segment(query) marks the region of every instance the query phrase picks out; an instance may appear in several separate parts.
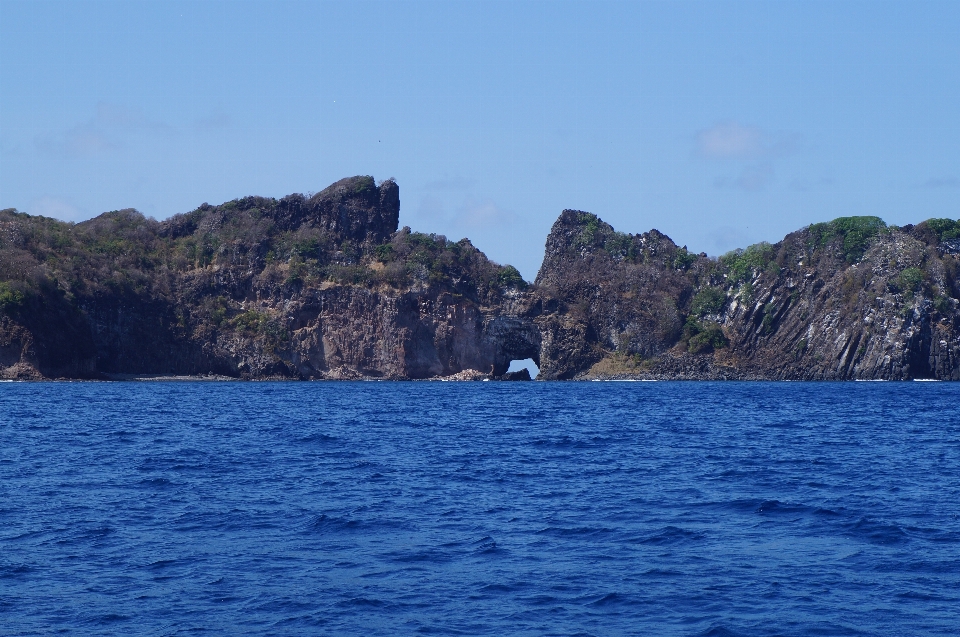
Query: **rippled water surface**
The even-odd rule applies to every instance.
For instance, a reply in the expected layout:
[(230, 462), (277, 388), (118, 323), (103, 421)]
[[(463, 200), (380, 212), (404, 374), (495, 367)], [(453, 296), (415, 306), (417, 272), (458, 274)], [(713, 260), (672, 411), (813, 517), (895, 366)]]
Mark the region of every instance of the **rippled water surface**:
[(960, 626), (960, 383), (212, 383), (0, 383), (0, 634), (282, 635), (287, 634), (384, 635), (420, 633), (482, 635), (956, 635)]

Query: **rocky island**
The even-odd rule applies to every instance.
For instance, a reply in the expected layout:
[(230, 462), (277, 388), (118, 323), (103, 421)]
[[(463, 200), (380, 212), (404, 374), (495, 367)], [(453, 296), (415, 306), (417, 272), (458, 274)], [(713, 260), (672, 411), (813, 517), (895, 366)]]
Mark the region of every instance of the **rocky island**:
[(495, 264), (469, 242), (399, 228), (399, 188), (395, 182), (360, 176), (341, 180), (313, 196), (248, 197), (155, 221), (133, 210), (113, 211), (77, 225), (6, 209), (0, 212), (0, 377), (8, 379), (106, 379), (145, 375), (205, 375), (251, 379), (352, 379), (503, 378), (512, 360), (532, 358), (539, 366), (541, 379), (636, 378), (646, 379), (960, 380), (960, 220), (934, 219), (902, 227), (888, 226), (877, 217), (846, 217), (800, 229), (775, 244), (762, 243), (715, 258), (690, 252), (656, 230), (634, 235), (618, 232), (591, 213), (563, 210), (547, 238), (543, 263), (534, 283), (526, 283), (514, 267)]

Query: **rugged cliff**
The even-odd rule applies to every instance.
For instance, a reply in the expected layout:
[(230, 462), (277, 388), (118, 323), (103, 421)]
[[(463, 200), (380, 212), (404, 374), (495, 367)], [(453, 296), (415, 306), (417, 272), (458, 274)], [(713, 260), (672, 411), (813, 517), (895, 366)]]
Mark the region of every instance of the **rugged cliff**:
[(99, 378), (133, 374), (214, 374), (245, 378), (424, 378), (474, 370), (497, 376), (505, 373), (511, 359), (528, 355), (530, 326), (519, 324), (512, 310), (526, 285), (515, 269), (494, 264), (466, 240), (454, 243), (441, 236), (398, 230), (399, 188), (391, 180), (378, 185), (368, 176), (342, 180), (313, 196), (292, 195), (279, 200), (250, 197), (215, 206), (206, 205), (159, 223), (130, 210), (112, 212), (75, 225), (6, 210), (0, 216), (0, 374), (18, 378), (61, 377)]
[(876, 217), (851, 217), (814, 225), (791, 234), (775, 245), (760, 244), (713, 259), (689, 253), (655, 230), (641, 235), (620, 234), (591, 214), (565, 210), (548, 237), (544, 264), (537, 278), (535, 321), (542, 333), (541, 368), (544, 378), (636, 377), (641, 378), (741, 379), (895, 379), (928, 378), (960, 380), (960, 276), (960, 222), (940, 218), (904, 228), (888, 227)]
[(110, 212), (76, 225), (8, 210), (0, 211), (0, 378), (116, 378), (128, 375), (217, 375), (242, 378), (362, 378), (503, 377), (512, 359), (534, 358), (543, 378), (856, 379), (960, 378), (960, 222), (938, 219), (896, 229), (873, 217), (852, 217), (810, 226), (774, 245), (760, 244), (714, 259), (690, 252), (656, 230), (637, 235), (620, 233), (591, 213), (564, 210), (547, 238), (544, 262), (533, 286), (525, 283), (515, 268), (493, 264), (466, 239), (456, 242), (399, 228), (399, 190), (395, 182), (356, 177), (339, 181), (316, 195), (240, 199), (155, 222), (132, 210)]

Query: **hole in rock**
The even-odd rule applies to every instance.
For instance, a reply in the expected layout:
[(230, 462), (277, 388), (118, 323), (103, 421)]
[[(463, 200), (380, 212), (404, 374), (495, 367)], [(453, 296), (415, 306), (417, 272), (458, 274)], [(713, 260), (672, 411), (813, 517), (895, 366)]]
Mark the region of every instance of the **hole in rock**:
[(519, 371), (525, 368), (529, 371), (531, 378), (535, 379), (539, 373), (539, 368), (531, 358), (519, 360), (511, 360), (507, 373)]

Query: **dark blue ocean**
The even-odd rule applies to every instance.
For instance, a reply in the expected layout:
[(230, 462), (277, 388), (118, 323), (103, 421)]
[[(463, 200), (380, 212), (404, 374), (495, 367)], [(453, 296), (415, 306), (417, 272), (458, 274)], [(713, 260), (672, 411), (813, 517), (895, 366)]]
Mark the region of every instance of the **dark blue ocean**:
[(960, 383), (310, 383), (128, 382), (124, 383), (0, 383), (0, 635), (14, 635), (682, 635), (960, 635)]

